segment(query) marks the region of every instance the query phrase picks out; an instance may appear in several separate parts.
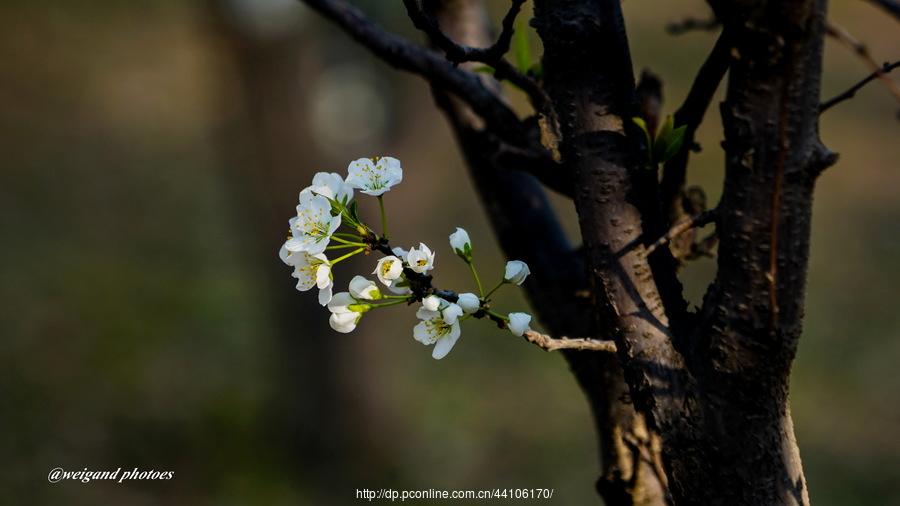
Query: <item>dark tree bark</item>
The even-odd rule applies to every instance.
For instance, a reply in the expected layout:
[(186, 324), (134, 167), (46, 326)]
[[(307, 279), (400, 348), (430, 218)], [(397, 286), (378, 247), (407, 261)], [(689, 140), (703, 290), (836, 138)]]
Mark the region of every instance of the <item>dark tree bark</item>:
[[(534, 274), (525, 288), (541, 321), (555, 335), (576, 335), (615, 340), (617, 355), (568, 350), (565, 357), (590, 401), (601, 446), (603, 470), (597, 489), (608, 504), (807, 505), (809, 501), (789, 411), (789, 374), (801, 331), (813, 188), (817, 176), (837, 158), (820, 144), (817, 133), (825, 0), (710, 2), (723, 31), (675, 118), (687, 127), (687, 142), (666, 166), (661, 182), (647, 165), (647, 145), (631, 118), (653, 107), (644, 87), (638, 97), (619, 0), (535, 0), (533, 25), (544, 43), (542, 83), (516, 73), (491, 49), (480, 51), (458, 46), (493, 47), (478, 0), (451, 0), (405, 1), (410, 17), (455, 64), (435, 71), (437, 54), (382, 31), (353, 8), (335, 0), (305, 0), (391, 64), (422, 75), (431, 83), (438, 106), (447, 114), (505, 254), (528, 261)], [(726, 175), (722, 198), (715, 211), (692, 218), (682, 204), (690, 143), (725, 72), (729, 73), (726, 100), (721, 107), (725, 127)], [(698, 314), (688, 312), (676, 273), (678, 264), (664, 244), (670, 226), (704, 222), (713, 217), (721, 243), (717, 275)], [(574, 249), (565, 241), (538, 181), (573, 197), (579, 218), (584, 247)], [(524, 120), (515, 119), (492, 77), (475, 77), (465, 62), (475, 60), (498, 68), (496, 79), (508, 79), (529, 92), (537, 114)], [(547, 132), (557, 132), (560, 160), (550, 154), (556, 143), (546, 142)], [(564, 273), (550, 265), (573, 265)], [(501, 42), (512, 25), (504, 21)]]

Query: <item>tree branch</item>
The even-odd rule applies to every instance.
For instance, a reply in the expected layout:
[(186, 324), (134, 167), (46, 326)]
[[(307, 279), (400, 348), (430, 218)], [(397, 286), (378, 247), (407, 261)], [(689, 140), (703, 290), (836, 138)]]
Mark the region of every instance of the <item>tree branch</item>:
[(488, 127), (498, 136), (515, 143), (521, 141), (521, 123), (514, 112), (485, 86), (476, 76), (457, 68), (436, 52), (420, 47), (397, 35), (386, 31), (367, 18), (361, 11), (341, 0), (302, 0), (309, 6), (333, 22), (381, 59), (393, 67), (420, 75), (432, 83), (450, 90), (471, 106), (473, 111), (483, 118)]
[(678, 22), (671, 22), (666, 25), (666, 32), (671, 35), (680, 35), (694, 31), (712, 31), (717, 29), (722, 25), (714, 15), (706, 19), (691, 17), (685, 18)]
[(424, 32), (434, 44), (444, 52), (448, 60), (456, 64), (467, 62), (478, 62), (486, 64), (494, 68), (494, 77), (500, 80), (507, 80), (521, 89), (527, 94), (535, 110), (550, 116), (550, 101), (546, 93), (535, 80), (518, 71), (514, 66), (504, 59), (504, 55), (509, 51), (510, 43), (514, 30), (514, 22), (524, 0), (512, 0), (510, 8), (503, 20), (501, 33), (497, 41), (489, 47), (482, 48), (460, 45), (445, 34), (440, 28), (438, 20), (420, 7), (419, 0), (403, 0), (407, 12), (415, 27)]
[(422, 9), (418, 0), (403, 0), (408, 15), (416, 28), (426, 33), (437, 47), (443, 50), (450, 61), (457, 64), (471, 61), (492, 64), (503, 57), (509, 51), (514, 29), (514, 22), (522, 6), (526, 0), (511, 0), (510, 8), (503, 19), (501, 32), (496, 42), (489, 47), (475, 47), (457, 44), (441, 30), (437, 18), (431, 15)]
[(537, 346), (546, 351), (570, 350), (583, 351), (595, 351), (611, 353), (616, 353), (616, 346), (613, 341), (605, 340), (599, 340), (588, 338), (565, 338), (567, 337), (554, 338), (544, 334), (530, 330), (524, 333), (523, 336), (527, 341)]
[(677, 223), (685, 217), (685, 211), (682, 202), (687, 175), (686, 173), (690, 150), (694, 142), (695, 135), (712, 100), (731, 62), (732, 38), (730, 29), (724, 29), (718, 38), (713, 48), (701, 66), (683, 103), (674, 116), (674, 125), (687, 125), (681, 150), (664, 165), (660, 186), (660, 197), (671, 224)]
[(900, 60), (891, 63), (885, 62), (882, 67), (868, 75), (845, 91), (820, 104), (819, 109), (820, 114), (846, 100), (853, 98), (858, 91), (870, 82), (889, 73), (900, 66)]

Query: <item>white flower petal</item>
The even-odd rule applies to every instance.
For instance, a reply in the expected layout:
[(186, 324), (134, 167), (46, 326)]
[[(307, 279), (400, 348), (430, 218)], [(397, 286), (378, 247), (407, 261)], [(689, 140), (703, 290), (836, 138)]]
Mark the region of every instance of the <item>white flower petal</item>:
[(459, 316), (463, 315), (463, 309), (459, 305), (451, 302), (448, 306), (441, 311), (443, 321), (447, 324), (451, 325), (457, 322)]
[(461, 335), (459, 322), (455, 322), (450, 333), (439, 339), (435, 344), (432, 354), (432, 358), (439, 360), (445, 357), (452, 349)]
[(330, 282), (327, 286), (323, 288), (320, 287), (318, 298), (320, 305), (325, 306), (333, 299), (332, 294), (333, 286)]
[(361, 313), (332, 313), (329, 319), (329, 323), (332, 329), (338, 332), (345, 333), (352, 332), (356, 327), (361, 316)]
[(422, 299), (422, 307), (430, 311), (437, 311), (440, 307), (441, 299), (435, 295), (431, 295), (426, 297)]
[(339, 292), (333, 296), (331, 300), (327, 305), (329, 310), (333, 313), (350, 313), (348, 306), (358, 303), (349, 292)]

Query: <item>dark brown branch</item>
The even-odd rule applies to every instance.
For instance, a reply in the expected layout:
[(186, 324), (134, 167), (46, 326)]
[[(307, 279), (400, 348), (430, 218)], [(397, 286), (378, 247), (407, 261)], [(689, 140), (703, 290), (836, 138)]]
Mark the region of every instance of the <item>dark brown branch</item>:
[(648, 256), (658, 248), (666, 244), (674, 238), (692, 228), (700, 228), (714, 221), (716, 210), (712, 209), (697, 215), (692, 218), (684, 220), (675, 225), (664, 235), (645, 249), (645, 255)]
[(521, 134), (520, 130), (521, 124), (516, 115), (507, 105), (482, 84), (476, 76), (457, 68), (436, 52), (420, 47), (397, 35), (386, 31), (367, 18), (361, 11), (341, 0), (301, 0), (333, 22), (385, 62), (399, 69), (415, 73), (451, 91), (467, 103), (499, 137), (518, 142)]
[(845, 91), (820, 104), (819, 110), (820, 114), (846, 100), (853, 98), (858, 91), (870, 82), (889, 73), (900, 66), (900, 60), (891, 63), (885, 62), (882, 67), (868, 75)]
[(475, 47), (458, 44), (445, 34), (440, 28), (438, 20), (421, 8), (419, 0), (403, 0), (409, 17), (416, 28), (426, 33), (437, 47), (443, 50), (450, 61), (457, 64), (471, 61), (492, 64), (501, 59), (509, 51), (514, 29), (514, 23), (517, 16), (526, 0), (511, 0), (510, 8), (503, 19), (501, 32), (496, 42), (488, 47)]
[(556, 338), (530, 330), (524, 333), (523, 336), (527, 341), (537, 346), (546, 351), (570, 350), (581, 351), (595, 351), (611, 353), (616, 353), (616, 344), (612, 341), (587, 338), (568, 338), (564, 337)]
[(894, 16), (898, 20), (900, 20), (900, 1), (896, 0), (868, 0), (872, 3), (880, 7), (890, 14)]
[(524, 91), (537, 111), (548, 114), (550, 101), (543, 89), (535, 80), (520, 72), (503, 57), (508, 52), (514, 29), (514, 22), (524, 0), (512, 0), (510, 8), (503, 20), (501, 33), (496, 43), (486, 48), (472, 47), (458, 44), (441, 30), (438, 20), (420, 7), (419, 0), (403, 0), (407, 12), (415, 27), (424, 32), (434, 44), (444, 52), (448, 60), (456, 64), (467, 62), (480, 62), (495, 68), (494, 77), (499, 80), (507, 80)]

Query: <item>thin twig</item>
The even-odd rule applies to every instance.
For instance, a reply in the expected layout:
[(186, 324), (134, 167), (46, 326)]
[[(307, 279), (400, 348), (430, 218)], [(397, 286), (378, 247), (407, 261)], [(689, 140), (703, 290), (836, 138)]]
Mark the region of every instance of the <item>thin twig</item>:
[(547, 335), (531, 330), (527, 330), (523, 335), (526, 340), (546, 351), (570, 350), (589, 351), (596, 351), (612, 353), (616, 353), (616, 344), (612, 341), (600, 340), (585, 338), (553, 338)]
[(689, 153), (694, 141), (695, 134), (724, 76), (727, 72), (731, 61), (732, 38), (730, 30), (725, 29), (719, 36), (713, 48), (699, 69), (685, 100), (674, 115), (675, 126), (687, 125), (682, 147), (679, 152), (665, 164), (660, 184), (660, 196), (671, 223), (678, 221), (678, 217), (683, 213), (680, 204), (684, 190)]
[(900, 66), (900, 60), (890, 63), (884, 63), (882, 67), (868, 75), (845, 91), (822, 103), (819, 108), (820, 114), (838, 104), (855, 96), (856, 92), (875, 79), (885, 75), (889, 73)]
[(301, 0), (309, 6), (333, 22), (384, 61), (397, 68), (415, 73), (452, 92), (470, 106), (499, 137), (518, 143), (521, 135), (521, 123), (513, 110), (486, 87), (477, 76), (456, 67), (438, 53), (414, 44), (402, 37), (384, 30), (369, 19), (358, 9), (341, 0)]
[(830, 21), (826, 22), (826, 33), (856, 53), (870, 68), (875, 75), (895, 98), (900, 103), (900, 87), (894, 81), (887, 77), (879, 64), (871, 56), (866, 45), (854, 37), (844, 28)]
[(675, 225), (664, 235), (645, 249), (645, 256), (648, 256), (658, 248), (664, 245), (679, 235), (693, 228), (700, 228), (714, 221), (716, 217), (716, 208), (698, 214), (690, 219), (680, 222)]
[(900, 1), (896, 0), (868, 0), (872, 3), (880, 7), (900, 21)]

